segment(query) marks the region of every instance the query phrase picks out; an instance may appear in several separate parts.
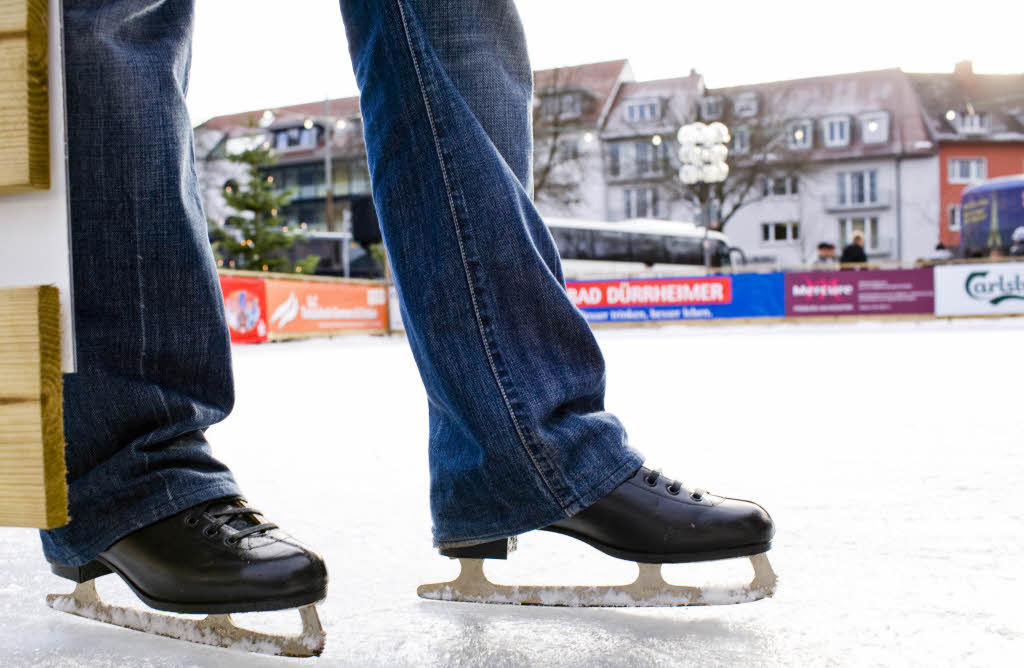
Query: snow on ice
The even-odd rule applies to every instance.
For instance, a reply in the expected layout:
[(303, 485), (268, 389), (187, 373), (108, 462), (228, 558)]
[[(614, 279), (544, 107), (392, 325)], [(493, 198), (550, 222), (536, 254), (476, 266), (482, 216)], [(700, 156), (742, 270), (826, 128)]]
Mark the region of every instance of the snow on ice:
[[(781, 665), (1014, 665), (1024, 645), (1021, 570), (1024, 559), (1024, 419), (1020, 358), (1024, 319), (981, 321), (646, 328), (598, 333), (608, 361), (608, 405), (629, 427), (631, 441), (668, 474), (717, 493), (756, 499), (770, 510), (779, 528), (770, 559), (781, 580), (776, 598), (736, 607), (658, 609), (557, 609), (446, 603), (417, 599), (416, 585), (452, 579), (459, 567), (431, 549), (426, 466), (426, 405), (414, 365), (403, 338), (358, 337), (234, 348), (238, 398), (233, 416), (208, 432), (217, 452), (233, 467), (252, 504), (324, 554), (331, 572), (330, 596), (320, 610), (328, 636), (326, 653), (309, 666), (462, 665), (466, 666)], [(0, 666), (275, 666), (304, 660), (248, 655), (118, 629), (49, 610), (43, 601), (47, 592), (69, 592), (74, 586), (49, 574), (32, 531), (0, 528)], [(497, 584), (628, 584), (637, 566), (613, 559), (561, 535), (527, 533), (508, 562), (488, 562), (487, 574)], [(666, 566), (665, 578), (675, 584), (738, 583), (750, 579), (747, 559), (709, 564)], [(241, 626), (292, 633), (299, 628), (294, 611), (234, 616)], [(111, 602), (142, 606), (121, 583), (108, 576), (98, 581), (101, 594)]]

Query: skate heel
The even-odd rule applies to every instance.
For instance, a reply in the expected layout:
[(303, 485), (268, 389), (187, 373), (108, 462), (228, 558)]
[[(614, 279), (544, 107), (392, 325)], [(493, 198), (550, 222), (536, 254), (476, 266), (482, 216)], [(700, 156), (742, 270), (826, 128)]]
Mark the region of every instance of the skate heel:
[(61, 577), (80, 584), (111, 573), (111, 570), (98, 561), (93, 561), (81, 566), (72, 566), (54, 563), (50, 562), (50, 568), (53, 573)]
[(513, 536), (508, 538), (464, 547), (440, 548), (440, 554), (449, 558), (470, 559), (507, 559), (509, 553), (515, 550), (517, 546), (517, 537)]

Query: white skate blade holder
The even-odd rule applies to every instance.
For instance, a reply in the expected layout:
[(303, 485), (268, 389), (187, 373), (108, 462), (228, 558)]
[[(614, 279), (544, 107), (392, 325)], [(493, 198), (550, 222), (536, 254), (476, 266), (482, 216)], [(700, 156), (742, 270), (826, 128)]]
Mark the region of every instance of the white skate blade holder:
[(100, 598), (93, 579), (76, 586), (72, 594), (49, 594), (46, 600), (50, 607), (63, 612), (129, 629), (191, 642), (257, 653), (295, 657), (318, 657), (324, 649), (326, 635), (323, 630), (314, 604), (298, 607), (303, 629), (298, 635), (280, 635), (253, 631), (236, 626), (228, 614), (212, 614), (202, 619), (194, 619), (107, 604)]
[(777, 577), (764, 553), (749, 557), (754, 570), (754, 577), (749, 583), (735, 586), (698, 587), (673, 585), (666, 582), (661, 573), (661, 564), (638, 563), (639, 573), (635, 581), (625, 585), (593, 586), (541, 586), (501, 585), (490, 582), (483, 571), (483, 559), (460, 558), (461, 570), (459, 576), (450, 582), (422, 585), (417, 590), (421, 598), (435, 600), (502, 604), (573, 607), (665, 607), (719, 605), (753, 602), (773, 595), (777, 585)]

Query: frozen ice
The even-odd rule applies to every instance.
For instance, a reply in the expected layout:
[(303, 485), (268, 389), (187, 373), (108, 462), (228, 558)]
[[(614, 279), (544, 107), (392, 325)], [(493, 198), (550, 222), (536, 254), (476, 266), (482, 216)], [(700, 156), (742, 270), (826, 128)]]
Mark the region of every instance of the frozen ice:
[[(770, 559), (781, 580), (775, 598), (738, 606), (659, 609), (566, 609), (448, 603), (417, 599), (416, 585), (453, 579), (459, 566), (431, 549), (427, 488), (425, 397), (403, 338), (355, 337), (234, 348), (238, 400), (232, 417), (208, 431), (217, 453), (234, 469), (252, 504), (324, 554), (331, 572), (330, 594), (320, 611), (328, 635), (326, 653), (318, 660), (281, 659), (195, 645), (98, 624), (46, 608), (45, 594), (71, 591), (73, 584), (48, 574), (34, 531), (0, 528), (0, 666), (276, 666), (310, 660), (318, 666), (458, 665), (462, 666), (787, 665), (1015, 665), (1024, 646), (1024, 484), (1024, 390), (1019, 353), (1024, 319), (641, 328), (598, 332), (608, 363), (608, 406), (628, 424), (631, 442), (668, 475), (717, 493), (755, 499), (770, 510), (778, 526)], [(561, 535), (525, 534), (508, 562), (487, 562), (488, 577), (499, 584), (628, 584), (637, 569)], [(663, 574), (674, 585), (749, 581), (748, 559), (666, 567)], [(265, 631), (298, 632), (296, 611), (234, 616), (238, 624)], [(104, 577), (97, 587), (110, 602), (144, 606), (114, 577)]]

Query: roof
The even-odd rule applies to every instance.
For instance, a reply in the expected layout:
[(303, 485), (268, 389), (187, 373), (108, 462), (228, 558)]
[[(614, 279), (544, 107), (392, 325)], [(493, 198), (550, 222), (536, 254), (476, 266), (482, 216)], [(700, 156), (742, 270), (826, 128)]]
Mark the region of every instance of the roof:
[[(969, 141), (1024, 141), (1024, 74), (976, 74), (969, 62), (961, 62), (954, 73), (921, 73), (908, 75), (922, 107), (928, 129), (936, 140), (944, 142)], [(986, 133), (964, 133), (958, 131), (957, 116), (972, 113), (985, 114), (988, 127)], [(946, 118), (949, 111), (954, 112), (953, 119)]]
[[(689, 76), (641, 82), (623, 82), (618, 89), (602, 125), (602, 137), (607, 139), (616, 137), (639, 136), (661, 133), (666, 134), (674, 133), (680, 125), (693, 118), (696, 100), (700, 97), (703, 91), (703, 78), (694, 71)], [(647, 121), (627, 120), (625, 109), (631, 101), (658, 100), (663, 104), (659, 118)]]
[[(855, 116), (870, 112), (885, 111), (890, 114), (889, 141), (881, 144), (865, 144), (860, 142), (856, 132), (848, 147), (828, 149), (820, 139), (821, 125), (816, 126), (813, 148), (804, 154), (814, 160), (825, 160), (876, 157), (896, 154), (931, 153), (934, 149), (930, 136), (923, 122), (917, 100), (907, 75), (899, 69), (889, 69), (832, 75), (713, 89), (708, 89), (706, 94), (725, 97), (727, 114), (730, 105), (741, 92), (755, 92), (759, 97), (759, 114), (751, 123), (768, 127), (781, 125), (789, 121), (806, 119), (818, 121), (830, 116)], [(736, 118), (733, 125), (743, 125), (742, 121)]]
[(265, 112), (270, 111), (278, 119), (285, 116), (318, 117), (326, 116), (346, 118), (359, 117), (359, 96), (351, 97), (331, 99), (326, 101), (326, 109), (324, 100), (279, 107), (272, 107), (213, 117), (197, 127), (197, 129), (212, 129), (229, 132), (241, 127), (260, 127), (260, 122)]
[(1006, 190), (1011, 190), (1024, 189), (1024, 174), (1018, 174), (993, 178), (969, 187), (964, 190), (963, 195), (975, 195)]
[(609, 101), (621, 81), (632, 79), (632, 71), (627, 59), (615, 60), (534, 71), (534, 93), (539, 98), (555, 92), (582, 91), (587, 98), (580, 117), (573, 119), (573, 124), (596, 128)]

